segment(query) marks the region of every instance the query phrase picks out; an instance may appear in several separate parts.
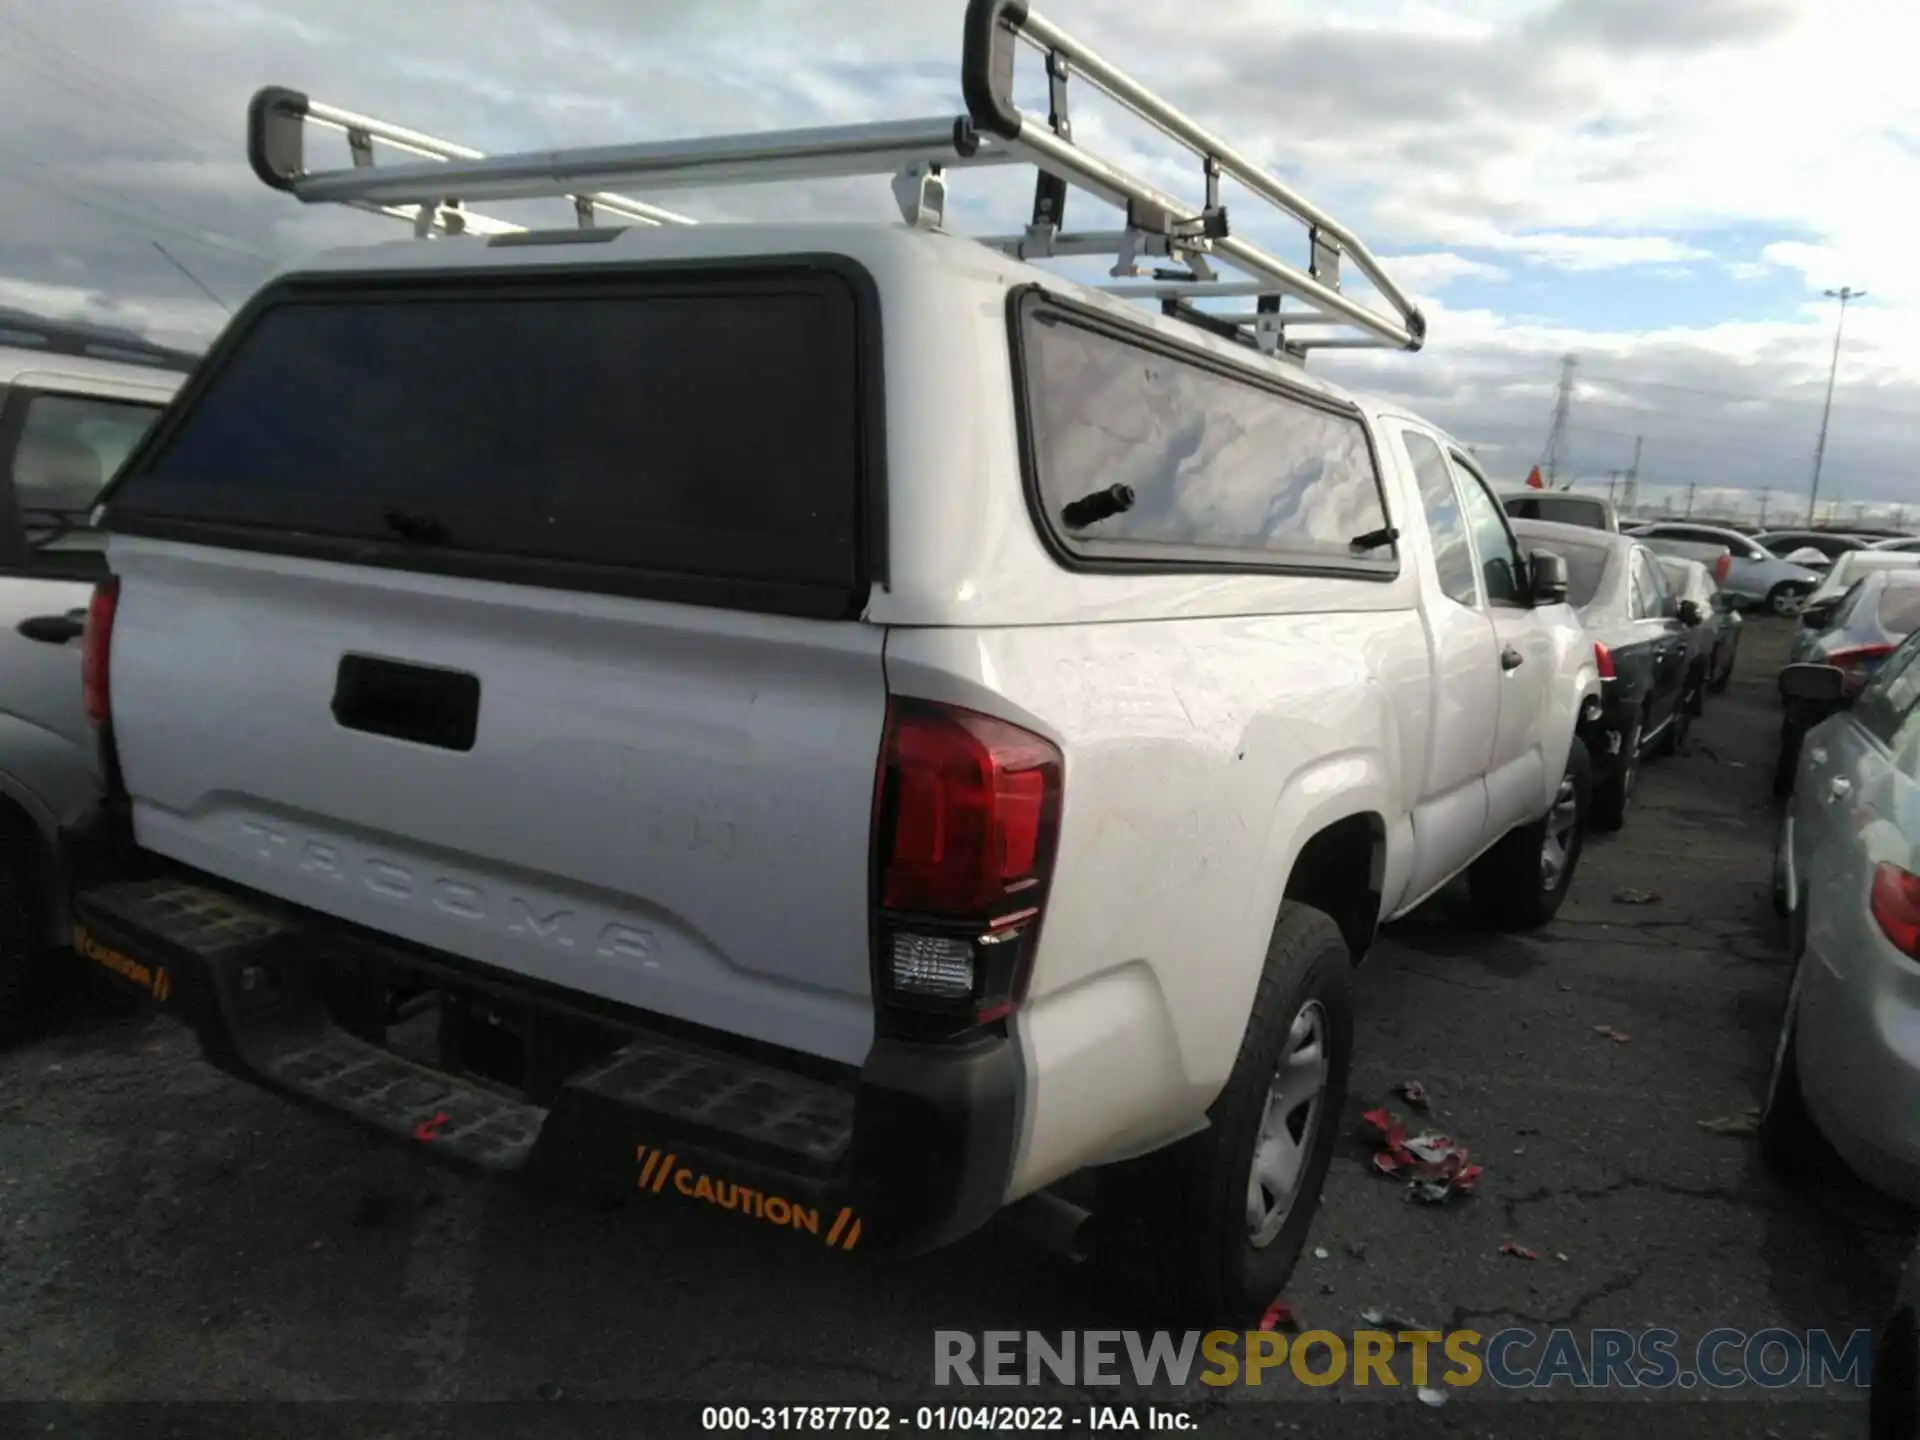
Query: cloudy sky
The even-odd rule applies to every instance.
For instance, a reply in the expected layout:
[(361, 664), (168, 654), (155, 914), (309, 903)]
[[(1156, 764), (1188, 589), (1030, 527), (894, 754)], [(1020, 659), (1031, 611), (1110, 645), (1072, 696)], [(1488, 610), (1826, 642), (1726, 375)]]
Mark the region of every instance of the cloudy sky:
[[(1361, 234), (1429, 312), (1428, 350), (1314, 362), (1317, 370), (1406, 400), (1475, 446), (1497, 478), (1518, 480), (1543, 453), (1562, 354), (1580, 357), (1564, 472), (1601, 489), (1645, 436), (1642, 494), (1733, 491), (1789, 521), (1803, 515), (1837, 308), (1821, 292), (1844, 283), (1869, 292), (1849, 310), (1822, 499), (1920, 507), (1920, 226), (1920, 6), (1871, 0), (1279, 0), (1056, 0), (1045, 12), (1281, 173)], [(299, 205), (255, 182), (242, 157), (243, 106), (255, 87), (272, 82), (492, 151), (958, 111), (959, 0), (408, 0), (62, 0), (59, 5), (0, 0), (0, 303), (134, 325), (170, 342), (205, 343), (225, 314), (197, 285), (236, 305), (273, 269), (319, 247), (393, 236), (393, 221)], [(661, 197), (703, 220), (771, 214), (891, 216), (884, 180), (807, 193), (770, 189)], [(1130, 121), (1086, 107), (1077, 136), (1198, 193)], [(1024, 218), (1026, 191), (1007, 177), (958, 176), (958, 219), (1006, 230)], [(1304, 235), (1234, 204), (1235, 226), (1304, 261)], [(1106, 219), (1083, 201), (1069, 223)]]

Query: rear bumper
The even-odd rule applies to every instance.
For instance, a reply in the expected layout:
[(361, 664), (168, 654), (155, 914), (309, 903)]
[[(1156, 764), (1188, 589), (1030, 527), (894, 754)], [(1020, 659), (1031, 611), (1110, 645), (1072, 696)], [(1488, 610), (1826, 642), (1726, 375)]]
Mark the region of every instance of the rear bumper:
[[(370, 933), (189, 873), (148, 864), (149, 878), (110, 878), (75, 890), (75, 948), (194, 1031), (212, 1064), (296, 1102), (346, 1116), (458, 1164), (658, 1203), (703, 1204), (842, 1250), (923, 1252), (984, 1224), (1005, 1200), (1017, 1137), (1021, 1067), (1017, 1045), (1001, 1034), (954, 1046), (877, 1039), (859, 1071), (689, 1027), (393, 943)], [(418, 1015), (393, 1025), (395, 995), (431, 996)], [(432, 1036), (424, 1054), (396, 1034), (408, 1023)]]

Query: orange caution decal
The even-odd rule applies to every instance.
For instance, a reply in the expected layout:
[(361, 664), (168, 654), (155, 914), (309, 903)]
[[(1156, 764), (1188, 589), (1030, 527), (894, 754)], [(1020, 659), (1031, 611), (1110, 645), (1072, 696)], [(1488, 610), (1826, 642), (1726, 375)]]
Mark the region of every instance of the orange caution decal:
[(96, 941), (83, 927), (75, 926), (72, 935), (72, 943), (76, 952), (145, 990), (158, 1002), (167, 1002), (171, 992), (170, 980), (164, 966), (148, 966)]
[(637, 1187), (641, 1192), (656, 1195), (672, 1193), (765, 1223), (819, 1237), (826, 1246), (852, 1252), (859, 1241), (862, 1222), (850, 1207), (841, 1206), (822, 1231), (825, 1214), (821, 1208), (710, 1175), (691, 1166), (679, 1164), (678, 1155), (641, 1145), (636, 1147)]

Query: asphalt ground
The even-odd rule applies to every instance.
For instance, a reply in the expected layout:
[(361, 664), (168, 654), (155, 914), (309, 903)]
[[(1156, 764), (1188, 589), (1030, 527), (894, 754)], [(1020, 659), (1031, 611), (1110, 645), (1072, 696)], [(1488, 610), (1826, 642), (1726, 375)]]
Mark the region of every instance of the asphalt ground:
[[(918, 1404), (1061, 1404), (1064, 1429), (1085, 1432), (1109, 1404), (1149, 1427), (1151, 1405), (1199, 1433), (1846, 1437), (1866, 1433), (1862, 1396), (1853, 1388), (1451, 1389), (1438, 1407), (1401, 1387), (1304, 1386), (1275, 1371), (1259, 1388), (935, 1390), (934, 1331), (1117, 1329), (1086, 1270), (990, 1232), (915, 1263), (864, 1262), (697, 1205), (596, 1206), (466, 1177), (222, 1077), (174, 1026), (59, 985), (46, 1013), (0, 1052), (0, 1434), (666, 1434), (698, 1432), (707, 1405), (891, 1406), (893, 1430), (961, 1428)], [(1758, 1102), (1786, 984), (1782, 936), (1765, 894), (1776, 811), (1768, 792), (1777, 721), (1770, 685), (1789, 633), (1781, 621), (1749, 623), (1732, 691), (1711, 700), (1688, 753), (1648, 767), (1624, 832), (1592, 840), (1557, 924), (1526, 939), (1475, 932), (1450, 894), (1388, 932), (1362, 971), (1355, 1091), (1310, 1247), (1287, 1298), (1301, 1326), (1350, 1333), (1370, 1308), (1446, 1330), (1669, 1328), (1689, 1343), (1713, 1329), (1851, 1332), (1881, 1319), (1915, 1218), (1841, 1174), (1790, 1187), (1765, 1170), (1752, 1139), (1701, 1127)], [(1449, 1133), (1485, 1168), (1476, 1194), (1428, 1207), (1373, 1170), (1360, 1112), (1382, 1103)], [(1407, 1079), (1425, 1086), (1433, 1108), (1419, 1117), (1390, 1091)]]

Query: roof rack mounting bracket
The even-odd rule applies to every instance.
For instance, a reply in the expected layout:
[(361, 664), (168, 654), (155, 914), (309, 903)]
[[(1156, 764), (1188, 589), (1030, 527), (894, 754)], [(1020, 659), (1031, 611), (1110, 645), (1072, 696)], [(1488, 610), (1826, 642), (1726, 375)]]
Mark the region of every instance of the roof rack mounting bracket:
[[(1071, 144), (1072, 130), (1069, 107), (1068, 84), (1071, 73), (1068, 56), (1055, 47), (1047, 52), (1046, 69), (1049, 85), (1049, 130), (1062, 142)], [(1064, 212), (1069, 187), (1066, 178), (1042, 168), (1037, 170), (1031, 222), (1032, 226), (1050, 225), (1057, 229), (1064, 224)]]
[(940, 165), (928, 162), (908, 166), (896, 174), (892, 182), (893, 193), (905, 223), (917, 229), (939, 229), (944, 223), (947, 187), (943, 169)]
[(1309, 272), (1313, 279), (1335, 292), (1339, 292), (1341, 283), (1340, 270), (1341, 253), (1338, 244), (1326, 237), (1320, 227), (1316, 226), (1308, 231), (1311, 254)]
[[(269, 86), (256, 94), (248, 110), (248, 159), (260, 180), (307, 203), (338, 203), (410, 221), (418, 235), (499, 234), (524, 229), (468, 209), (464, 202), (570, 199), (576, 224), (692, 224), (690, 217), (601, 188), (612, 184), (665, 189), (865, 176), (888, 176), (904, 222), (919, 228), (945, 227), (948, 171), (1014, 163), (1035, 167), (1032, 211), (1021, 234), (975, 239), (1022, 259), (1112, 255), (1110, 294), (1161, 299), (1165, 312), (1252, 347), (1296, 359), (1317, 348), (1423, 348), (1426, 318), (1355, 235), (1249, 156), (1209, 131), (1021, 0), (967, 0), (960, 64), (965, 114), (492, 156), (430, 135), (314, 101), (299, 91)], [(1180, 198), (1077, 142), (1068, 97), (1084, 105), (1088, 87), (1200, 163), (1201, 196)], [(1225, 180), (1308, 233), (1305, 267), (1284, 260), (1231, 227), (1222, 194)], [(1017, 53), (1024, 44), (1044, 58), (1048, 100), (1045, 116), (1023, 112), (1013, 99)], [(1124, 228), (1070, 233), (1063, 228), (1068, 192), (1073, 189), (1125, 213)], [(317, 128), (346, 136), (350, 166), (309, 170), (306, 134)], [(1205, 306), (1231, 295), (1259, 297), (1259, 310), (1229, 317)], [(1380, 303), (1343, 293), (1344, 270), (1356, 270)], [(1142, 260), (1164, 258), (1186, 266), (1142, 282)], [(1314, 339), (1287, 341), (1287, 327), (1314, 326)], [(1281, 310), (1283, 296), (1308, 308)]]

